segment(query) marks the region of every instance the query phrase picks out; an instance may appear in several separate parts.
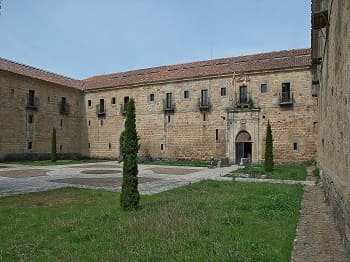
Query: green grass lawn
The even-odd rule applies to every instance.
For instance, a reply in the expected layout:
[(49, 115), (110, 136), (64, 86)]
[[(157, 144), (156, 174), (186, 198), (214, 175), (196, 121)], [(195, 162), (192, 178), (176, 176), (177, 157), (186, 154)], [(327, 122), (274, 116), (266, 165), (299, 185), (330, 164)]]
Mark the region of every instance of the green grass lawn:
[[(140, 164), (159, 165), (179, 166), (202, 167), (208, 167), (209, 165), (209, 159), (208, 161), (194, 160), (167, 160), (151, 161), (145, 160), (143, 161), (139, 161)], [(218, 162), (216, 159), (214, 162), (213, 160), (213, 167), (216, 167)]]
[(239, 173), (248, 174), (255, 174), (266, 175), (266, 178), (275, 179), (296, 180), (305, 180), (307, 175), (306, 166), (304, 165), (277, 165), (275, 166), (273, 171), (271, 172), (267, 172), (265, 171), (263, 166), (259, 165), (255, 166), (251, 166), (236, 170), (231, 173), (236, 174), (241, 174)]
[(95, 190), (77, 189), (69, 188), (52, 191), (0, 198), (0, 260), (46, 261), (50, 260), (125, 261), (289, 261), (298, 220), (302, 194), (302, 185), (284, 185), (229, 182), (204, 181), (151, 196), (142, 196), (140, 211), (122, 212), (119, 207), (119, 193)]
[(42, 166), (61, 165), (76, 164), (87, 163), (102, 162), (103, 160), (84, 159), (82, 160), (58, 160), (55, 162), (50, 161), (52, 160), (33, 161), (22, 161), (14, 162), (11, 164), (17, 164), (35, 166)]

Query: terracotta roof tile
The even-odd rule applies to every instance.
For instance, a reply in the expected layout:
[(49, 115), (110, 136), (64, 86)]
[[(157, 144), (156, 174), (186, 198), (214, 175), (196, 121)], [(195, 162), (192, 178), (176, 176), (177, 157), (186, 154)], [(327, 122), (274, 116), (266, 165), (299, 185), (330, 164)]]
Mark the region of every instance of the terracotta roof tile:
[(30, 77), (36, 79), (38, 79), (52, 83), (58, 84), (64, 86), (80, 89), (82, 89), (84, 82), (82, 81), (63, 76), (36, 68), (26, 65), (11, 61), (6, 59), (0, 58), (0, 70), (7, 71), (18, 74)]
[(181, 64), (158, 67), (104, 75), (96, 76), (85, 79), (86, 87), (87, 90), (107, 87), (121, 87), (125, 85), (158, 82), (197, 77), (202, 77), (214, 75), (227, 74), (235, 72), (247, 72), (267, 70), (280, 69), (309, 66), (311, 65), (311, 49), (302, 49), (288, 50), (244, 56), (225, 58)]

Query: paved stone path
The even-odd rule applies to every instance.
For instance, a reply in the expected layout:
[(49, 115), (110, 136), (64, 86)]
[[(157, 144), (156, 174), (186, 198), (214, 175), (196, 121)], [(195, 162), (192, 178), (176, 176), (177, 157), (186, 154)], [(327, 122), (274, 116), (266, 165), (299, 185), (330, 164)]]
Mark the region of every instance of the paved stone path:
[[(346, 257), (345, 249), (335, 223), (330, 207), (324, 199), (324, 195), (321, 188), (318, 184), (317, 186), (305, 186), (302, 202), (301, 214), (297, 229), (297, 235), (294, 243), (294, 247), (291, 260), (297, 262), (343, 262), (350, 261), (350, 257)], [(309, 174), (308, 178), (310, 179), (311, 168), (307, 169)]]

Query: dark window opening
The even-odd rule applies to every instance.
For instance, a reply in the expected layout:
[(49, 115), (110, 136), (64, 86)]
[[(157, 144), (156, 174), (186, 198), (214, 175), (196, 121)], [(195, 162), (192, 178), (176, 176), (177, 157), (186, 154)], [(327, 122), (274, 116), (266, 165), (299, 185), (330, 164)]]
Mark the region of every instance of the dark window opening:
[(32, 142), (30, 140), (27, 144), (27, 149), (32, 149)]
[(59, 148), (61, 152), (63, 149), (63, 145), (60, 145)]
[(33, 90), (29, 90), (28, 99), (28, 106), (30, 106), (34, 107), (35, 91)]
[(166, 108), (171, 109), (173, 104), (172, 99), (172, 93), (166, 93)]
[(282, 83), (282, 87), (281, 100), (282, 103), (290, 102), (291, 100), (290, 84), (289, 82), (287, 83)]
[(207, 121), (208, 120), (207, 113), (205, 112), (203, 112), (203, 121)]
[(105, 112), (105, 108), (104, 99), (100, 99), (99, 110), (100, 113), (104, 113)]
[(90, 100), (88, 100), (88, 106), (91, 106), (92, 105), (92, 101)]
[(184, 99), (188, 99), (189, 97), (189, 92), (190, 91), (186, 90), (184, 92)]
[(112, 104), (116, 104), (116, 99), (117, 98), (113, 97), (111, 103)]
[(89, 119), (88, 124), (89, 127), (91, 125), (91, 121)]
[(227, 91), (226, 87), (222, 87), (220, 92), (221, 94), (221, 96), (226, 96), (226, 91)]
[(12, 98), (14, 95), (14, 90), (13, 87), (10, 91), (10, 94)]
[(219, 131), (217, 128), (215, 131), (215, 140), (218, 141), (219, 141)]
[(293, 150), (296, 150), (294, 151), (298, 150), (298, 143), (294, 142), (293, 145)]
[(152, 102), (154, 102), (155, 101), (155, 97), (154, 93), (151, 93), (149, 96), (149, 100)]
[(28, 115), (28, 123), (31, 124), (33, 123), (33, 115)]
[(240, 86), (239, 101), (240, 104), (248, 104), (248, 94), (247, 90), (248, 92), (247, 86)]
[(100, 120), (100, 125), (103, 126), (103, 120)]
[(88, 143), (88, 147), (90, 150), (91, 145), (92, 144)]
[(209, 105), (208, 90), (209, 89), (203, 89), (205, 90), (201, 90), (201, 106), (207, 106)]
[(47, 102), (50, 103), (50, 96), (47, 97)]
[(61, 118), (60, 123), (60, 127), (64, 126), (63, 125), (63, 120)]
[(168, 123), (170, 123), (171, 119), (169, 114), (168, 117)]
[(261, 88), (260, 89), (261, 93), (267, 93), (268, 91), (268, 85), (266, 83), (262, 83), (264, 84), (261, 84)]
[(61, 102), (64, 106), (66, 103), (66, 98), (65, 97), (61, 97)]
[(165, 145), (161, 144), (161, 150), (164, 150), (164, 146)]
[(111, 149), (112, 145), (111, 147), (111, 143), (109, 143), (109, 149)]

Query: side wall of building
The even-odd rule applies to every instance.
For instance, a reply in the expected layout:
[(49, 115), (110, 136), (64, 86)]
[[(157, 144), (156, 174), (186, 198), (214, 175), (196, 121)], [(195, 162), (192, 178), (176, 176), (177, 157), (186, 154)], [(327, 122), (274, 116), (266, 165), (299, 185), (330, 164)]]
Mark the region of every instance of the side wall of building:
[[(52, 130), (55, 126), (57, 134), (57, 153), (61, 154), (65, 154), (72, 157), (81, 155), (81, 140), (84, 139), (81, 125), (82, 121), (84, 108), (83, 101), (83, 92), (74, 88), (62, 86), (31, 78), (4, 71), (0, 71), (0, 113), (1, 125), (0, 148), (0, 160), (8, 160), (28, 158), (48, 158), (50, 151)], [(34, 107), (27, 108), (29, 90), (33, 90), (35, 95), (34, 100)], [(67, 114), (60, 114), (60, 104), (62, 97), (66, 97), (66, 104)]]
[[(315, 117), (316, 109), (315, 99), (311, 95), (311, 75), (309, 67), (301, 69), (265, 72), (237, 75), (233, 83), (231, 75), (219, 76), (211, 78), (198, 78), (190, 80), (131, 87), (122, 87), (88, 91), (85, 96), (86, 114), (86, 122), (88, 133), (88, 144), (82, 146), (90, 150), (90, 157), (97, 157), (118, 158), (120, 154), (120, 135), (124, 128), (124, 117), (121, 111), (125, 96), (134, 97), (136, 104), (136, 112), (138, 133), (140, 137), (140, 156), (152, 158), (173, 159), (193, 159), (228, 158), (231, 162), (235, 162), (236, 138), (240, 131), (246, 131), (250, 134), (252, 141), (252, 162), (259, 162), (264, 159), (265, 136), (267, 120), (271, 122), (274, 138), (274, 150), (276, 162), (298, 162), (310, 160), (315, 156), (316, 145), (317, 125)], [(240, 108), (236, 107), (240, 88), (245, 83), (248, 87), (248, 92), (255, 106)], [(288, 106), (281, 106), (279, 99), (282, 83), (289, 82), (293, 96), (293, 104)], [(210, 109), (200, 109), (199, 104), (202, 90), (208, 89)], [(171, 93), (174, 100), (174, 111), (164, 111), (164, 103), (167, 93)], [(98, 118), (96, 111), (101, 98), (105, 100), (106, 116)], [(261, 84), (267, 84), (267, 92), (261, 93)], [(184, 91), (188, 91), (189, 97), (184, 96)], [(222, 88), (226, 89), (225, 95), (221, 92)], [(111, 104), (114, 97), (116, 104)], [(155, 96), (151, 102), (151, 94)], [(91, 106), (87, 106), (91, 100)]]
[[(319, 112), (319, 118), (320, 124), (319, 128), (318, 149), (318, 163), (322, 171), (323, 182), (326, 195), (334, 211), (338, 226), (341, 232), (348, 251), (350, 255), (350, 131), (350, 34), (350, 2), (346, 0), (329, 1), (328, 10), (328, 26), (324, 29), (326, 33), (327, 39), (325, 42), (325, 51), (322, 55), (321, 87), (320, 91)], [(314, 1), (315, 6), (319, 1)]]

